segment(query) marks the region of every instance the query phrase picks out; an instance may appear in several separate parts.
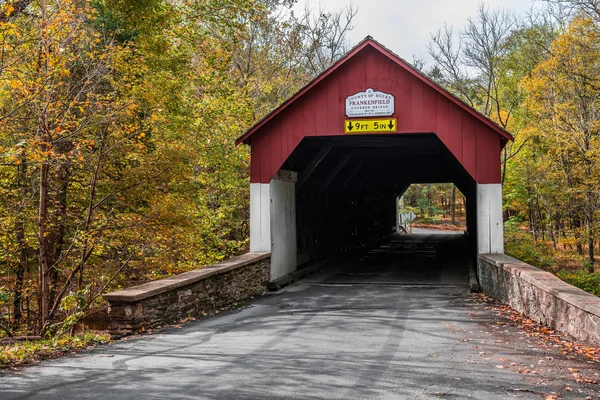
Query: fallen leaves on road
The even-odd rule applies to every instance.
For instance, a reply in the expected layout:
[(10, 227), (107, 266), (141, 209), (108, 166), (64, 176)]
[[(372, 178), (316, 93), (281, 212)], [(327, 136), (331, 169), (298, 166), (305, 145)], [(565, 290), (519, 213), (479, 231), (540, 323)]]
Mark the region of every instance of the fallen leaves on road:
[(536, 374), (536, 371), (534, 370), (530, 370), (526, 368), (521, 368), (523, 369), (519, 369), (516, 371), (520, 374)]
[[(554, 346), (560, 348), (561, 353), (566, 355), (575, 354), (582, 356), (589, 360), (600, 362), (600, 349), (586, 346), (580, 343), (576, 343), (566, 338), (559, 332), (537, 323), (506, 305), (496, 305), (494, 306), (486, 306), (485, 309), (496, 311), (497, 315), (507, 320), (510, 325), (521, 328), (526, 336), (538, 338), (544, 342)], [(483, 294), (472, 294), (483, 302), (489, 304), (497, 303), (495, 300)], [(506, 323), (501, 321), (496, 324), (502, 326)]]
[[(499, 304), (496, 300), (482, 294), (474, 294), (475, 297), (485, 304), (485, 309), (495, 312), (501, 320), (493, 324), (488, 335), (495, 331), (503, 331), (518, 328), (521, 334), (525, 336), (529, 342), (532, 349), (556, 349), (568, 358), (574, 359), (576, 357), (585, 359), (587, 363), (597, 365), (600, 361), (600, 348), (587, 346), (572, 340), (555, 330), (537, 323), (506, 305)], [(594, 376), (585, 376), (576, 369), (568, 368), (574, 381), (585, 386), (600, 384), (600, 377), (597, 372)], [(519, 374), (538, 374), (534, 369), (534, 364), (528, 368), (511, 364)], [(555, 364), (555, 358), (547, 356), (539, 359), (537, 363), (540, 368)], [(560, 395), (550, 391), (550, 394), (539, 394), (545, 399), (560, 399)], [(570, 392), (574, 389), (567, 386), (563, 391)], [(496, 368), (508, 368), (510, 367), (496, 364)], [(479, 355), (483, 357), (485, 353), (480, 351)]]
[(586, 378), (581, 376), (579, 373), (575, 372), (576, 373), (572, 373), (573, 378), (574, 378), (577, 383), (597, 384), (599, 384), (600, 383), (598, 380)]

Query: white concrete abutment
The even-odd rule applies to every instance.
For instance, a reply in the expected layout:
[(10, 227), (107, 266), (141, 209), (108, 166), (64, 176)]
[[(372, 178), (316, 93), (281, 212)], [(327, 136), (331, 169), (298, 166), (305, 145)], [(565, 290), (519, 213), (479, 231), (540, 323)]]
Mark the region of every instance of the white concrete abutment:
[(477, 184), (476, 189), (477, 215), (476, 227), (477, 233), (477, 244), (478, 254), (500, 254), (504, 252), (503, 226), (502, 209), (502, 184)]
[(296, 214), (296, 191), (297, 173), (292, 171), (280, 170), (269, 184), (250, 183), (250, 252), (271, 252), (271, 266), (270, 281), (274, 282), (294, 272), (297, 265)]

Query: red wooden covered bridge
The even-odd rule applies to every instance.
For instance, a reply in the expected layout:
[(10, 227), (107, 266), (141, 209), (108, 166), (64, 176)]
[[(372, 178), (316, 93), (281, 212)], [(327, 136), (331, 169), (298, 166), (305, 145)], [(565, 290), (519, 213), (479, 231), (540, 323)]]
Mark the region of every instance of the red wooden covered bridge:
[[(371, 244), (389, 236), (397, 226), (397, 200), (412, 183), (454, 183), (467, 198), (467, 233), (464, 237), (432, 236), (396, 237), (358, 260), (333, 262), (329, 271), (315, 277), (315, 282), (329, 284), (369, 284), (429, 285), (462, 283), (468, 266), (471, 286), (506, 303), (534, 320), (584, 340), (600, 342), (600, 306), (598, 298), (569, 285), (556, 277), (503, 254), (503, 245), (501, 161), (501, 149), (512, 137), (489, 119), (466, 105), (369, 37), (338, 62), (259, 122), (237, 141), (251, 145), (250, 220), (250, 253), (219, 264), (105, 295), (110, 304), (112, 333), (118, 335), (212, 310), (263, 291), (266, 271), (275, 288), (333, 260), (345, 252)], [(423, 314), (411, 319), (406, 316), (412, 305), (398, 306), (393, 316), (382, 317), (386, 324), (422, 320)], [(324, 292), (307, 290), (308, 306), (320, 311)], [(269, 315), (268, 329), (274, 328), (280, 321), (276, 314)], [(424, 292), (422, 306), (435, 307), (429, 300), (432, 292)], [(359, 303), (343, 301), (340, 311)], [(344, 327), (361, 330), (365, 326), (351, 324)], [(409, 299), (405, 293), (397, 299)]]
[(396, 200), (413, 183), (454, 183), (467, 198), (467, 228), (473, 253), (503, 253), (502, 198), (500, 157), (503, 146), (513, 137), (492, 121), (468, 106), (377, 42), (368, 37), (345, 56), (250, 129), (236, 142), (251, 145), (251, 186), (250, 245), (252, 252), (271, 252), (271, 282), (284, 279), (303, 265), (313, 264), (388, 235), (397, 224)]

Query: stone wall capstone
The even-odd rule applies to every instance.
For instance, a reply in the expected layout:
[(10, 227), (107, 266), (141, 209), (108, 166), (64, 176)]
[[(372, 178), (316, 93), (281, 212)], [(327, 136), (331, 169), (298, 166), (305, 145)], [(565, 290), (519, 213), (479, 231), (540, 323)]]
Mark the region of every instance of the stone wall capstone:
[(550, 273), (541, 270), (523, 262), (503, 254), (485, 254), (479, 256), (478, 267), (479, 282), (483, 293), (497, 299), (533, 320), (580, 340), (596, 345), (600, 345), (600, 298), (586, 292), (567, 283)]
[(267, 291), (270, 269), (270, 253), (249, 253), (203, 268), (104, 295), (105, 300), (109, 301), (109, 332), (114, 338), (167, 324), (186, 318), (199, 316), (244, 299), (250, 296), (263, 294)]

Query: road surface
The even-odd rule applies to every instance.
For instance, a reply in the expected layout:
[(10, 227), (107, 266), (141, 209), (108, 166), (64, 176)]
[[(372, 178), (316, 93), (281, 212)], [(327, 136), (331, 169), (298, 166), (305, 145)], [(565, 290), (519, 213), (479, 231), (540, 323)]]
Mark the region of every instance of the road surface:
[(463, 398), (484, 399), (597, 398), (599, 386), (591, 382), (599, 375), (596, 364), (581, 358), (563, 355), (557, 348), (525, 335), (519, 328), (505, 323), (491, 305), (470, 294), (467, 284), (467, 272), (460, 256), (464, 243), (461, 235), (406, 235), (363, 256), (313, 275), (276, 293), (251, 301), (247, 308), (225, 312), (217, 316), (131, 339), (25, 369), (18, 375), (8, 371), (0, 374), (0, 399), (414, 399)]

